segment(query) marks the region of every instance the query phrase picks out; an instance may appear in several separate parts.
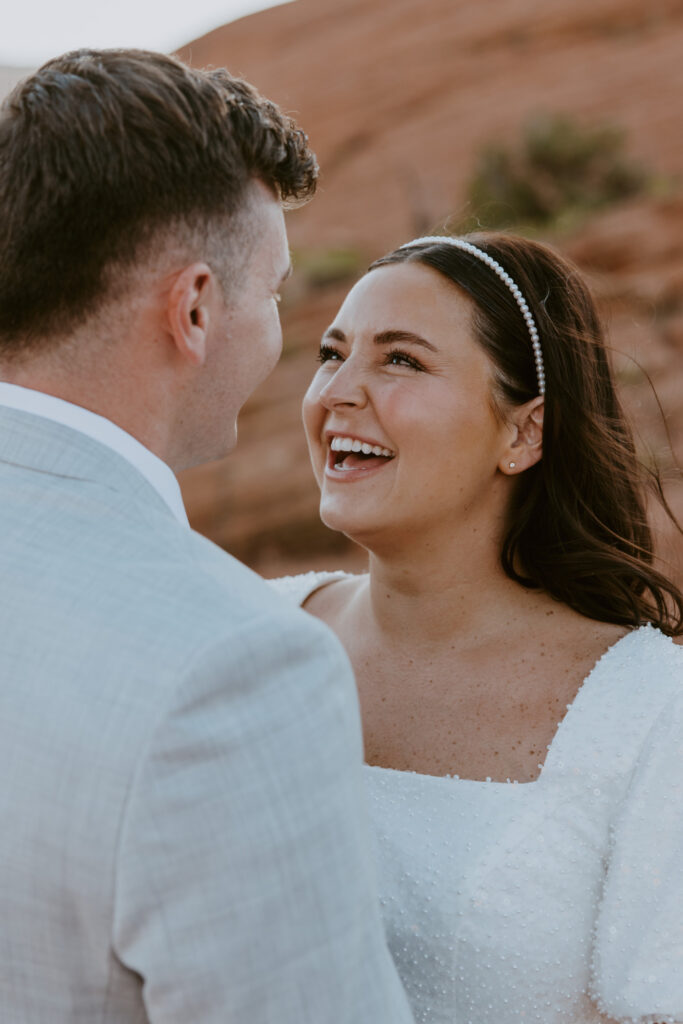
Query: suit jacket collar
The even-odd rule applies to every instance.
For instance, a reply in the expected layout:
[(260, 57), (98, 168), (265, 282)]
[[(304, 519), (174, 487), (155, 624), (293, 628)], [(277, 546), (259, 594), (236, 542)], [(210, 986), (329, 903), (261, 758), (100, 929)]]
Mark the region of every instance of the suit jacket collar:
[(0, 463), (15, 465), (58, 477), (98, 483), (112, 490), (129, 494), (142, 502), (156, 506), (158, 510), (174, 518), (174, 513), (159, 492), (140, 471), (121, 455), (106, 445), (72, 428), (29, 412), (0, 406)]

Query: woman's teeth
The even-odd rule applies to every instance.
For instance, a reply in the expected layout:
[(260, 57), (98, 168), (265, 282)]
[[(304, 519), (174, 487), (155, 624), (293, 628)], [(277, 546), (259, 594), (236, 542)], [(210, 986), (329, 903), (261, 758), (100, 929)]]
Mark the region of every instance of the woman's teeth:
[(334, 437), (331, 442), (331, 451), (362, 453), (366, 455), (371, 455), (387, 457), (393, 457), (394, 453), (390, 449), (347, 437)]
[[(333, 467), (336, 471), (345, 472), (350, 472), (354, 470), (368, 470), (378, 465), (378, 460), (385, 463), (395, 457), (395, 452), (388, 448), (355, 438), (344, 436), (335, 436), (331, 438), (330, 447)], [(339, 453), (336, 457), (334, 453)]]

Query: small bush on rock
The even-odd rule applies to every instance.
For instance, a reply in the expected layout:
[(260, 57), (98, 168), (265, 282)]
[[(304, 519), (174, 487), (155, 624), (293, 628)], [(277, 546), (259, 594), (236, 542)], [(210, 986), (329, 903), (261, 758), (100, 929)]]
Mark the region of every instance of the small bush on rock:
[(615, 125), (583, 127), (565, 115), (546, 115), (534, 118), (525, 125), (520, 145), (510, 148), (495, 144), (488, 145), (480, 155), (468, 191), (468, 208), (472, 211), (464, 227), (471, 229), (478, 227), (495, 228), (524, 225), (543, 227), (573, 220), (585, 213), (631, 197), (645, 190), (649, 183), (649, 176), (625, 155), (625, 132)]

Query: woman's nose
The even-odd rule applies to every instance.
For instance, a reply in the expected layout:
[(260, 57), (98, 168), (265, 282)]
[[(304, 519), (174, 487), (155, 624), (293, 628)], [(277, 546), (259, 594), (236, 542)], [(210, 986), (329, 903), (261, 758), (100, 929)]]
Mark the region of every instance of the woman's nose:
[(320, 391), (319, 398), (323, 405), (329, 409), (341, 406), (361, 407), (367, 403), (367, 394), (359, 366), (349, 357), (339, 365), (330, 379)]

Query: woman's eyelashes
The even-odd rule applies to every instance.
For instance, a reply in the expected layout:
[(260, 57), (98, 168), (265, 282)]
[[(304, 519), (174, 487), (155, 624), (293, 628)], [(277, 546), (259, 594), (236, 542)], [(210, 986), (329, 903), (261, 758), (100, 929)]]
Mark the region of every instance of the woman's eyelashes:
[(414, 357), (410, 354), (397, 349), (386, 352), (384, 361), (386, 365), (400, 365), (407, 366), (413, 369), (420, 371), (424, 370), (424, 366)]
[[(419, 371), (424, 371), (424, 366), (415, 357), (404, 351), (397, 349), (393, 349), (383, 354), (382, 365), (387, 365), (404, 366)], [(324, 343), (320, 348), (318, 356), (318, 361), (323, 364), (331, 360), (338, 361), (343, 361), (345, 356), (337, 349)]]
[(340, 352), (336, 349), (326, 344), (321, 344), (318, 355), (318, 361), (322, 364), (330, 360), (341, 361), (343, 358)]

